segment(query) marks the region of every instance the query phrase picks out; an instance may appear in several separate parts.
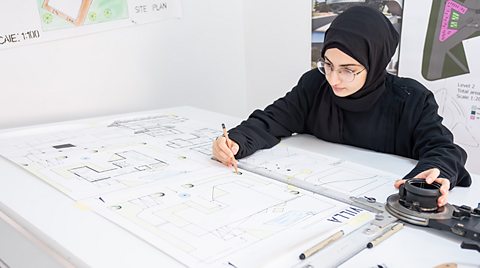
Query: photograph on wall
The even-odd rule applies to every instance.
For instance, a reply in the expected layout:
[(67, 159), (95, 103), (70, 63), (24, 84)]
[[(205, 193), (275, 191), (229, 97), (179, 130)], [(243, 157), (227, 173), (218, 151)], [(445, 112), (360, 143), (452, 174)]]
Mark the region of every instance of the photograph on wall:
[(400, 48), (400, 58), (399, 75), (416, 79), (433, 92), (439, 107), (439, 114), (444, 118), (443, 123), (454, 135), (455, 142), (467, 151), (468, 157), (466, 166), (470, 172), (480, 173), (480, 166), (473, 163), (480, 158), (480, 64), (479, 60), (480, 34), (480, 0), (428, 0), (423, 1), (405, 0), (405, 10), (402, 27), (402, 44)]
[[(366, 6), (377, 9), (387, 16), (400, 34), (401, 30), (403, 0), (312, 0), (312, 38), (311, 61), (311, 67), (316, 69), (316, 64), (319, 59), (323, 45), (325, 33), (333, 20), (341, 13), (350, 7), (359, 5)], [(397, 51), (393, 57), (391, 62), (387, 67), (387, 71), (396, 74), (398, 71), (398, 48)]]

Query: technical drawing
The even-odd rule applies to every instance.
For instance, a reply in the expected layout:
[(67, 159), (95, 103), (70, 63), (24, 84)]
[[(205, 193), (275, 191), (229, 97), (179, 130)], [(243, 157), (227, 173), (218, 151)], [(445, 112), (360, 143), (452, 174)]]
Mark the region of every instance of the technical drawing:
[(78, 176), (90, 182), (95, 182), (134, 172), (140, 171), (151, 170), (164, 167), (168, 165), (167, 163), (136, 151), (125, 151), (127, 152), (113, 153), (113, 154), (106, 164), (109, 165), (103, 167), (86, 165), (72, 168), (69, 171)]
[(447, 88), (441, 88), (434, 91), (435, 97), (438, 101), (439, 107), (439, 114), (445, 118), (445, 125), (455, 134), (455, 138), (457, 142), (465, 146), (476, 148), (480, 147), (480, 144), (476, 137), (475, 138), (474, 132), (467, 123), (467, 117), (464, 112), (460, 103), (456, 98), (449, 96)]
[(175, 149), (185, 148), (189, 148), (189, 149), (203, 154), (208, 156), (212, 156), (211, 147), (212, 141), (219, 135), (219, 131), (207, 128), (203, 128), (205, 129), (200, 129), (193, 133), (186, 135), (182, 135), (182, 137), (168, 141), (167, 147), (168, 146)]
[(163, 141), (165, 145), (173, 149), (188, 149), (200, 153), (204, 155), (211, 156), (211, 142), (222, 133), (217, 129), (207, 128), (200, 124), (191, 121), (186, 118), (174, 115), (161, 115), (114, 122), (108, 127), (114, 127), (132, 130), (134, 134), (151, 136)]
[(175, 125), (189, 121), (187, 118), (175, 115), (169, 114), (171, 115), (164, 115), (152, 116), (137, 118), (126, 120), (120, 120), (116, 121), (109, 125), (109, 127), (125, 128), (126, 129), (132, 130), (134, 134), (146, 134), (153, 137), (162, 137), (181, 133), (180, 131), (175, 129)]
[[(222, 133), (207, 124), (172, 114), (161, 114), (113, 121), (94, 120), (79, 124), (74, 127), (49, 128), (25, 133), (9, 133), (9, 138), (0, 138), (0, 154), (53, 186), (78, 202), (88, 204), (94, 211), (143, 239), (187, 266), (194, 267), (219, 267), (228, 264), (239, 267), (261, 267), (268, 261), (280, 255), (288, 256), (285, 265), (292, 266), (299, 263), (298, 254), (305, 246), (318, 243), (312, 239), (323, 239), (347, 225), (351, 230), (367, 224), (375, 218), (372, 213), (318, 194), (260, 175), (243, 170), (238, 174), (209, 158), (211, 141)], [(295, 180), (300, 180), (314, 186), (319, 185), (346, 192), (350, 195), (370, 194), (373, 188), (380, 189), (390, 181), (383, 178), (383, 174), (337, 159), (300, 152), (284, 146), (277, 146), (275, 150), (259, 152), (246, 160), (270, 171), (285, 174)]]
[[(292, 244), (311, 238), (313, 233), (322, 234), (343, 226), (351, 219), (344, 218), (345, 223), (328, 220), (340, 211), (348, 209), (348, 205), (299, 189), (292, 191), (288, 185), (246, 172), (241, 175), (237, 175), (222, 168), (212, 169), (177, 177), (175, 181), (155, 183), (136, 191), (139, 196), (132, 198), (132, 194), (111, 193), (102, 197), (107, 203), (91, 200), (103, 215), (138, 235), (139, 233), (135, 226), (148, 231), (143, 233), (141, 237), (189, 267), (214, 267), (231, 260), (230, 255), (253, 253), (251, 247), (278, 248), (269, 245), (281, 234)], [(255, 257), (249, 254), (256, 260), (245, 267), (258, 266), (258, 261), (263, 262), (275, 256), (275, 250), (270, 253)], [(292, 265), (298, 262), (298, 251), (292, 251)], [(357, 209), (357, 213), (368, 213), (365, 222), (373, 219), (369, 213)], [(247, 263), (253, 260), (242, 260)], [(243, 264), (235, 262), (235, 265)]]
[(210, 164), (211, 141), (220, 131), (207, 128), (200, 123), (191, 122), (186, 118), (175, 115), (159, 115), (125, 120), (118, 120), (110, 124), (93, 125), (77, 130), (54, 131), (45, 134), (14, 138), (2, 145), (2, 155), (43, 179), (76, 200), (116, 190), (129, 188), (205, 168)]
[(370, 168), (350, 162), (290, 147), (280, 144), (271, 149), (266, 150), (262, 150), (240, 161), (250, 166), (263, 168), (268, 175), (268, 172), (282, 175), (289, 179), (292, 183), (296, 180), (307, 182), (313, 187), (320, 186), (350, 196), (367, 196), (376, 198), (379, 200), (385, 200), (394, 190), (393, 183), (399, 177), (392, 174)]

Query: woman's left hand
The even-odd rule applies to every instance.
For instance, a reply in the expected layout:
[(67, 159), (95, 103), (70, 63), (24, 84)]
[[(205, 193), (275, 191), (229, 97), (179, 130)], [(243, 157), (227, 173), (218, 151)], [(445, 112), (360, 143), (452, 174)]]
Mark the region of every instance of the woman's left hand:
[[(437, 200), (437, 205), (440, 207), (446, 205), (448, 201), (448, 194), (450, 187), (450, 182), (448, 179), (444, 178), (439, 178), (440, 172), (441, 171), (437, 168), (431, 168), (416, 175), (415, 178), (424, 179), (425, 179), (428, 184), (430, 184), (434, 182), (435, 181), (441, 184), (440, 191), (441, 195)], [(406, 180), (400, 179), (402, 180), (397, 180), (394, 185), (397, 189), (403, 184), (404, 184)]]

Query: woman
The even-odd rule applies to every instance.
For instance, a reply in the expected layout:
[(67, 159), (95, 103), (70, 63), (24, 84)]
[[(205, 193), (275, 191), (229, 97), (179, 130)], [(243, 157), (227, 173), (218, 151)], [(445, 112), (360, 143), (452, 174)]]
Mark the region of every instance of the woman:
[[(226, 165), (233, 165), (235, 160), (249, 155), (260, 149), (269, 148), (277, 144), (281, 138), (297, 133), (306, 133), (327, 141), (351, 145), (420, 160), (415, 168), (404, 177), (425, 178), (427, 183), (438, 182), (442, 185), (440, 189), (442, 195), (438, 200), (438, 205), (443, 207), (447, 202), (448, 190), (456, 186), (470, 186), (471, 178), (464, 166), (467, 157), (465, 151), (453, 142), (453, 135), (442, 123), (442, 118), (437, 114), (438, 107), (432, 93), (417, 81), (388, 74), (385, 69), (396, 49), (399, 37), (390, 21), (379, 11), (366, 7), (356, 6), (345, 11), (334, 20), (326, 33), (318, 68), (305, 73), (294, 88), (282, 98), (278, 99), (264, 110), (256, 110), (240, 125), (229, 131), (229, 144), (224, 137), (219, 137), (212, 146), (214, 156)], [(397, 189), (405, 180), (399, 180), (394, 183)]]

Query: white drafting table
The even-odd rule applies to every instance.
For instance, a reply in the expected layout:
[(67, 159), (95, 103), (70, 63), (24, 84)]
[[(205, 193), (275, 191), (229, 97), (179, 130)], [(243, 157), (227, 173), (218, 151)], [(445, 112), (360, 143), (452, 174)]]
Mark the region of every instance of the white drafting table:
[[(0, 268), (4, 268), (2, 261), (11, 267), (60, 267), (64, 266), (73, 267), (185, 267), (179, 263), (137, 237), (91, 211), (78, 206), (73, 200), (41, 180), (4, 159), (0, 156)], [(240, 120), (202, 110), (186, 107), (159, 110), (159, 113), (168, 112), (173, 112), (178, 115), (204, 121), (216, 120), (220, 131), (222, 121), (228, 126), (238, 124)], [(21, 242), (6, 240), (2, 234), (9, 234), (14, 238), (20, 239), (22, 234), (29, 236)], [(101, 119), (118, 119), (120, 115), (115, 115)], [(61, 123), (45, 125), (49, 127), (58, 127)], [(10, 234), (11, 230), (16, 230), (17, 234)], [(43, 261), (44, 265), (38, 265), (38, 261)], [(81, 123), (83, 119), (71, 123)], [(3, 130), (0, 135), (9, 131)], [(37, 252), (43, 252), (43, 257)], [(1, 228), (6, 225), (7, 230)]]
[[(74, 201), (36, 177), (0, 157), (0, 268), (33, 266), (56, 267), (68, 266), (73, 267), (183, 267), (180, 263), (133, 235), (91, 211), (78, 206)], [(348, 261), (341, 267), (375, 267), (379, 264), (384, 264), (390, 267), (432, 267), (441, 263), (454, 262), (473, 265), (463, 267), (477, 267), (480, 263), (480, 252), (459, 249), (459, 240), (452, 236), (446, 235), (437, 236), (433, 234), (440, 233), (424, 228), (407, 226), (403, 230), (374, 248), (365, 250)], [(415, 162), (405, 158), (377, 153), (353, 147), (328, 143), (310, 136), (300, 135), (283, 140), (285, 144), (345, 159), (376, 168), (399, 174), (406, 174)], [(239, 123), (241, 119), (235, 118), (190, 107), (179, 107), (158, 111), (163, 112), (167, 111), (193, 119), (218, 123), (220, 130), (220, 123), (225, 123), (229, 128)], [(478, 193), (480, 189), (479, 176), (475, 174), (471, 188), (456, 188), (450, 192), (449, 202), (455, 204), (464, 204), (476, 207), (479, 200)], [(117, 119), (120, 115), (103, 118)], [(0, 135), (8, 131), (2, 130)]]
[[(414, 226), (407, 223), (403, 229), (374, 248), (364, 250), (348, 261), (341, 265), (341, 267), (376, 267), (381, 264), (385, 267), (434, 267), (441, 264), (450, 263), (457, 263), (459, 267), (480, 267), (480, 253), (476, 251), (460, 249), (461, 240), (456, 236), (428, 228)], [(351, 161), (378, 169), (388, 171), (401, 176), (408, 173), (414, 166), (416, 161), (398, 156), (379, 153), (350, 146), (342, 145), (321, 141), (312, 136), (302, 135), (286, 139), (285, 144)], [(459, 205), (468, 205), (476, 208), (480, 199), (480, 176), (476, 174), (471, 174), (473, 182), (470, 187), (455, 187), (449, 194), (449, 203)], [(468, 161), (478, 161), (473, 158)]]

